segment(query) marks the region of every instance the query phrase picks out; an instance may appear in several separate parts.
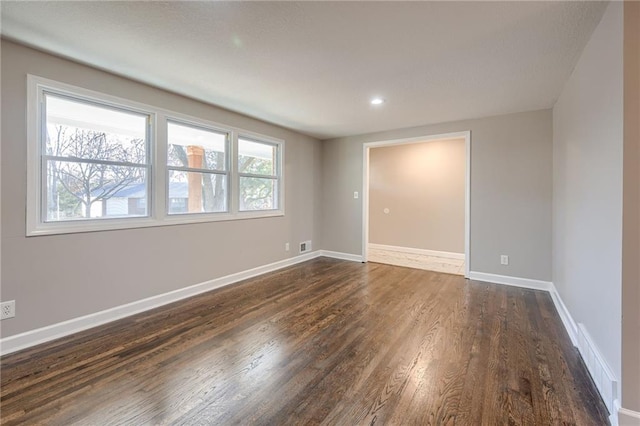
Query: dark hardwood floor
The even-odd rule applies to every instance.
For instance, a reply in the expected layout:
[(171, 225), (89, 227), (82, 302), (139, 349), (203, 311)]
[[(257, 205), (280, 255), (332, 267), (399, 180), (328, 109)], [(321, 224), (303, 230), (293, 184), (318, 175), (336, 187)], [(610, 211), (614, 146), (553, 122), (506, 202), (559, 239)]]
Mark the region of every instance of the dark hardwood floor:
[(572, 346), (548, 294), (539, 291), (468, 281), (458, 276), (372, 263), (365, 264), (321, 258), (282, 270), (1, 358), (1, 424), (106, 425), (135, 425), (158, 424), (193, 425), (377, 424), (394, 425), (607, 425), (607, 413), (576, 350)]

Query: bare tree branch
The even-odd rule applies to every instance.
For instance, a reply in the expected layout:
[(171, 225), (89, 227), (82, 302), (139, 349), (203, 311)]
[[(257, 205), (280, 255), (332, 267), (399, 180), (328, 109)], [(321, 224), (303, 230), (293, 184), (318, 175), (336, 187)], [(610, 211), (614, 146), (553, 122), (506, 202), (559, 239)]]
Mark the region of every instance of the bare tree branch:
[(84, 207), (86, 217), (90, 216), (92, 205), (97, 202), (109, 199), (132, 183), (140, 182), (144, 176), (145, 167), (117, 166), (83, 162), (83, 159), (144, 163), (146, 150), (144, 139), (123, 140), (116, 139), (111, 135), (86, 129), (73, 129), (70, 133), (68, 127), (62, 126), (56, 126), (54, 132), (55, 138), (48, 137), (47, 144), (47, 152), (54, 155), (69, 158), (70, 161), (50, 161), (49, 205), (58, 211), (57, 189), (58, 185), (66, 191), (65, 197), (78, 200)]

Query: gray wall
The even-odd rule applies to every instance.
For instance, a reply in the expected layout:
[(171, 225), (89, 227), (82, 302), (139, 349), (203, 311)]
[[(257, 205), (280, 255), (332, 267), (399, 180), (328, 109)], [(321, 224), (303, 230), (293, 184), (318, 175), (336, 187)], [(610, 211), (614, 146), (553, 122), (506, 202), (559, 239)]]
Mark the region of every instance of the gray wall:
[(553, 188), (553, 282), (575, 321), (584, 324), (616, 376), (621, 379), (621, 273), (622, 217), (623, 106), (622, 3), (614, 3), (609, 5), (600, 23), (594, 32), (553, 110), (554, 139), (553, 158), (554, 177)]
[(459, 253), (464, 253), (465, 203), (465, 139), (437, 140), (426, 142), (375, 148), (370, 149), (369, 166), (369, 243)]
[[(2, 300), (16, 300), (16, 318), (2, 321), (2, 338), (30, 330), (266, 264), (296, 255), (296, 251), (284, 252), (284, 244), (289, 241), (293, 249), (300, 241), (312, 239), (315, 247), (321, 247), (320, 219), (321, 144), (318, 140), (272, 125), (163, 91), (3, 40), (2, 45), (2, 223)], [(268, 135), (285, 140), (286, 217), (258, 219), (25, 238), (26, 156), (26, 77), (28, 73)]]
[[(353, 191), (362, 191), (363, 179), (363, 143), (415, 137), (471, 130), (471, 204), (470, 265), (471, 271), (550, 281), (551, 273), (552, 124), (550, 110), (537, 111), (425, 126), (329, 140), (323, 143), (323, 196), (322, 200), (323, 242), (324, 249), (356, 254), (362, 254), (362, 200), (353, 198)], [(510, 255), (510, 265), (500, 265), (500, 254)]]

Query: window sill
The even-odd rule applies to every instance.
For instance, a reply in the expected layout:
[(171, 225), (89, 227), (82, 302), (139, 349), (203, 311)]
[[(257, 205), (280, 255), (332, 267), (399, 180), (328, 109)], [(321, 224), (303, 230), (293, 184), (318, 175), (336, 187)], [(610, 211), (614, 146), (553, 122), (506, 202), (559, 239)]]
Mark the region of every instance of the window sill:
[(253, 219), (279, 217), (284, 216), (284, 210), (270, 210), (268, 211), (246, 212), (239, 212), (235, 214), (225, 213), (181, 214), (166, 216), (161, 219), (157, 218), (149, 218), (101, 219), (97, 221), (90, 221), (85, 222), (75, 221), (41, 224), (27, 229), (26, 236), (30, 237), (65, 234), (111, 231), (155, 227), (216, 222)]

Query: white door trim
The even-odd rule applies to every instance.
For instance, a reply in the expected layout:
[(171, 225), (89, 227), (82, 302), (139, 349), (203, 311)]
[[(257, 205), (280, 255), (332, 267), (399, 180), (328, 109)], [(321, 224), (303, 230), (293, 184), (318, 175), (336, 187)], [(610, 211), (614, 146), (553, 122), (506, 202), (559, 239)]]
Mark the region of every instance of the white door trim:
[(451, 133), (431, 135), (402, 139), (368, 142), (363, 144), (363, 186), (362, 195), (363, 199), (362, 242), (362, 257), (363, 261), (367, 261), (369, 238), (369, 161), (371, 148), (419, 143), (440, 140), (456, 139), (465, 138), (465, 144), (466, 161), (465, 174), (465, 246), (464, 250), (465, 258), (465, 277), (468, 278), (469, 274), (471, 261), (470, 250), (470, 198), (471, 176), (471, 131), (463, 131)]

